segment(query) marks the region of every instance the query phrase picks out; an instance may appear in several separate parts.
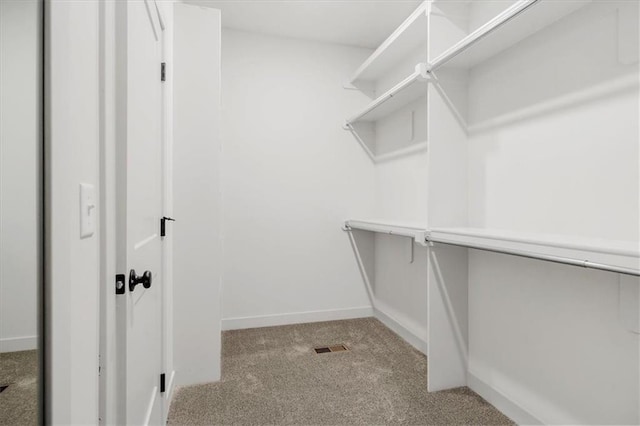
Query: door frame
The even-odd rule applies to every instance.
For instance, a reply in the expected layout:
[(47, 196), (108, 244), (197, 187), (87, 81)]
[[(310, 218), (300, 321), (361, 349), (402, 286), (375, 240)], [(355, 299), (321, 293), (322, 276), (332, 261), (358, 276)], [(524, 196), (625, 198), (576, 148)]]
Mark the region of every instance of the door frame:
[[(117, 271), (117, 218), (126, 212), (119, 212), (116, 196), (117, 182), (117, 160), (118, 120), (127, 120), (118, 104), (116, 80), (119, 75), (127, 70), (122, 68), (124, 58), (116, 45), (125, 32), (122, 27), (126, 24), (118, 14), (116, 2), (100, 2), (100, 139), (99, 162), (100, 169), (99, 184), (100, 190), (99, 227), (100, 241), (99, 348), (100, 369), (98, 398), (99, 402), (99, 425), (118, 424), (120, 413), (118, 402), (119, 381), (118, 372), (125, 361), (118, 350), (116, 294), (115, 289), (115, 275), (127, 271)], [(163, 288), (161, 298), (161, 363), (166, 375), (166, 391), (161, 396), (162, 419), (166, 421), (171, 400), (175, 374), (173, 370), (172, 297), (172, 259), (171, 238), (163, 238), (162, 251)], [(163, 214), (171, 216), (172, 210), (172, 166), (172, 88), (169, 65), (168, 77), (162, 88), (162, 114), (163, 202)], [(162, 13), (165, 29), (161, 33), (161, 59), (169, 64), (172, 57), (172, 3), (148, 0), (149, 5)]]
[(100, 174), (99, 178), (100, 196), (99, 208), (100, 224), (100, 244), (99, 349), (100, 373), (99, 378), (99, 425), (117, 424), (117, 383), (116, 306), (114, 279), (116, 272), (116, 158), (115, 154), (116, 144), (116, 107), (115, 88), (116, 70), (115, 66), (116, 58), (115, 42), (116, 32), (115, 2), (100, 2), (100, 141), (99, 160)]
[[(165, 80), (162, 85), (161, 93), (163, 118), (161, 134), (162, 140), (163, 180), (162, 190), (163, 194), (163, 216), (173, 217), (173, 81), (172, 77), (173, 51), (173, 3), (154, 0), (162, 17), (164, 25), (161, 34), (161, 61), (166, 64), (165, 73)], [(173, 243), (171, 222), (167, 222), (166, 236), (161, 238), (163, 287), (161, 303), (162, 321), (161, 333), (162, 337), (162, 354), (161, 363), (166, 379), (166, 386), (165, 391), (161, 396), (163, 424), (166, 424), (173, 393), (176, 373), (173, 366)]]

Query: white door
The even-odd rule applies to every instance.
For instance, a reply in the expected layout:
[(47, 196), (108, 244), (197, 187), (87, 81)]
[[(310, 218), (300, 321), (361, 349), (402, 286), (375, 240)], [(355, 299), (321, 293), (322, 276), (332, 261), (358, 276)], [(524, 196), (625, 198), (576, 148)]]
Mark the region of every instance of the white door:
[(119, 404), (119, 423), (130, 425), (159, 425), (161, 421), (160, 381), (162, 353), (161, 317), (162, 311), (162, 259), (160, 229), (163, 188), (162, 146), (161, 47), (161, 21), (154, 0), (133, 0), (119, 3), (117, 12), (119, 39), (117, 43), (118, 67), (118, 97), (117, 101), (118, 127), (117, 179), (118, 195), (118, 270), (125, 272), (125, 294), (118, 298)]

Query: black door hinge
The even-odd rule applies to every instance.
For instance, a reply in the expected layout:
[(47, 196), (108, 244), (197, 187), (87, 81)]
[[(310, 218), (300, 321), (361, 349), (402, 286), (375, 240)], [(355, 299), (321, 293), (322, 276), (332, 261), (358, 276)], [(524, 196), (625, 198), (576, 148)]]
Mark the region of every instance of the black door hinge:
[(125, 286), (125, 274), (117, 274), (115, 278), (115, 293), (116, 295), (125, 294), (126, 287)]
[(166, 235), (166, 222), (169, 221), (175, 221), (175, 219), (168, 217), (165, 216), (161, 218), (161, 224), (160, 235), (161, 237), (165, 237)]
[(166, 81), (166, 64), (167, 63), (163, 62), (161, 64), (161, 80), (162, 82)]
[(160, 376), (160, 393), (164, 393), (166, 388), (165, 385), (165, 373), (162, 373)]

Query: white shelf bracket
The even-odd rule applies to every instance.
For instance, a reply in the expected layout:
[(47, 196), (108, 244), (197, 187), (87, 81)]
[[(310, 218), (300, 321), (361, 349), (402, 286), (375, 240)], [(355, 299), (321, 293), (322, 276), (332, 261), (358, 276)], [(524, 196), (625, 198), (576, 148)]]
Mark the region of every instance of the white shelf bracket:
[(435, 244), (431, 241), (431, 236), (429, 231), (428, 231), (424, 233), (423, 240), (420, 244), (426, 247), (434, 247)]
[(431, 75), (430, 70), (427, 63), (420, 63), (416, 65), (415, 70), (418, 75), (417, 79), (423, 82), (427, 81), (431, 79)]

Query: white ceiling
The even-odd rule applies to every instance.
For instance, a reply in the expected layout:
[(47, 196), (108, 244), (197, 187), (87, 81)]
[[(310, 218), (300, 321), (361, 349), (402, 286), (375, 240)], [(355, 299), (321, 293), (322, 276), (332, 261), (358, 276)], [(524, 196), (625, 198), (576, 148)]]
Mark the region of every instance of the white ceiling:
[(422, 0), (247, 0), (184, 0), (186, 3), (221, 9), (223, 27), (274, 35), (372, 48), (376, 47), (417, 8)]

